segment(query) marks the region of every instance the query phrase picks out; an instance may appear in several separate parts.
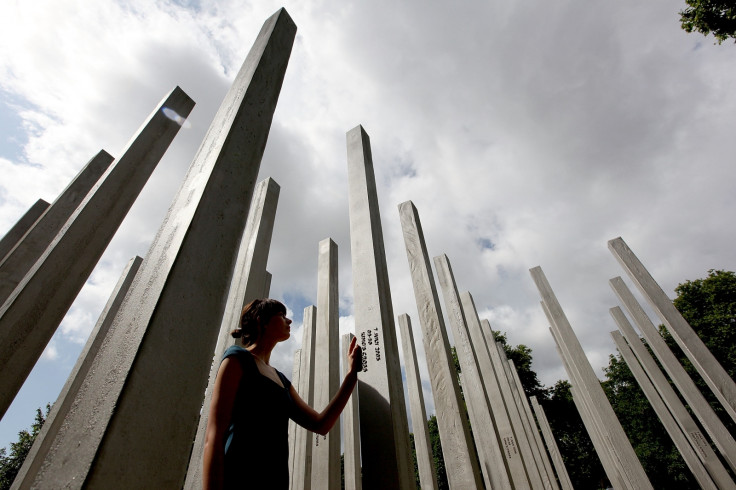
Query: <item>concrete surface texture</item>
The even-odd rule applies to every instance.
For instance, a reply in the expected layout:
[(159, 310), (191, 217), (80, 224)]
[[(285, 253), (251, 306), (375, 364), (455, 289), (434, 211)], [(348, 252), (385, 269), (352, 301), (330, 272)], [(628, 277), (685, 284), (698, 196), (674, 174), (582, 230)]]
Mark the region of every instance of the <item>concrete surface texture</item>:
[(435, 267), (445, 303), (446, 312), (451, 326), (461, 372), (462, 385), (469, 417), (478, 454), (481, 470), (487, 488), (504, 489), (512, 488), (507, 464), (501, 446), (488, 396), (483, 381), (476, 354), (471, 340), (466, 321), (460, 302), (460, 298), (449, 258), (444, 254), (434, 258)]
[(360, 125), (347, 132), (348, 187), (355, 324), (355, 332), (363, 351), (363, 370), (359, 375), (358, 387), (360, 403), (361, 449), (363, 472), (363, 486), (367, 488), (396, 489), (415, 489), (415, 481), (408, 434), (408, 428), (393, 308), (391, 297), (369, 136)]
[[(449, 486), (464, 488), (480, 487), (481, 483), (475, 448), (463, 410), (461, 396), (446, 329), (441, 309), (419, 216), (416, 208), (410, 200), (399, 205), (399, 213), (422, 333), (422, 337), (434, 400), (438, 426)], [(405, 358), (405, 366), (412, 361)]]
[(226, 299), (261, 160), (297, 28), (283, 8), (267, 20), (210, 127), (127, 296), (112, 326), (116, 335), (101, 348), (101, 362), (93, 368), (80, 392), (75, 412), (70, 414), (68, 428), (55, 446), (55, 457), (40, 476), (44, 487), (169, 488), (183, 486)]
[(0, 265), (6, 256), (16, 245), (31, 228), (39, 217), (41, 217), (51, 204), (42, 199), (38, 199), (8, 231), (0, 240)]
[[(339, 326), (338, 258), (338, 248), (334, 241), (328, 238), (319, 242), (318, 267), (317, 308), (314, 365), (314, 408), (318, 411), (323, 410), (338, 390), (340, 381)], [(340, 424), (338, 423), (325, 435), (313, 434), (312, 473), (312, 488), (319, 489), (340, 490), (340, 463), (341, 443)]]

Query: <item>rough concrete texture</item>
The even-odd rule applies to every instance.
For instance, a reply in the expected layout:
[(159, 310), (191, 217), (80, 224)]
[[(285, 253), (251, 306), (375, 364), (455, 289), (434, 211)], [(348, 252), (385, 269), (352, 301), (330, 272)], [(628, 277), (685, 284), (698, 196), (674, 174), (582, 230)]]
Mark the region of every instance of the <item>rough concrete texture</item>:
[(66, 416), (72, 408), (72, 404), (80, 387), (95, 359), (104, 340), (108, 334), (113, 319), (117, 313), (130, 287), (143, 259), (139, 257), (135, 257), (128, 263), (103, 310), (59, 395), (54, 403), (23, 464), (13, 483), (12, 488), (17, 489), (30, 489)]
[(355, 326), (358, 341), (363, 349), (363, 370), (359, 375), (358, 387), (360, 403), (361, 445), (364, 488), (412, 490), (416, 487), (412, 462), (396, 332), (374, 173), (369, 137), (361, 125), (347, 132), (348, 185)]
[(545, 443), (555, 469), (562, 490), (573, 490), (573, 487), (560, 452), (545, 413), (534, 395), (530, 399), (534, 413), (539, 426), (542, 432)]
[(736, 422), (736, 384), (706, 346), (697, 334), (679, 312), (673, 303), (624, 241), (620, 237), (609, 241), (609, 248), (637, 287), (647, 299), (680, 347), (715, 395), (734, 422)]
[(507, 363), (500, 356), (491, 325), (488, 320), (484, 319), (480, 323), (485, 342), (491, 358), (506, 409), (510, 419), (530, 484), (533, 489), (540, 489), (545, 488), (538, 464), (533, 453), (530, 442), (529, 435), (525, 429), (519, 407), (513, 395), (512, 384), (507, 372), (508, 368)]
[[(553, 328), (549, 329), (554, 340), (558, 354), (569, 377), (571, 385), (571, 392), (573, 400), (606, 474), (613, 488), (630, 488), (619, 464), (608, 441), (605, 437), (600, 427), (600, 423), (594, 417), (590, 407), (591, 402), (588, 396), (584, 396), (577, 387), (581, 385), (577, 372), (569, 365), (560, 347), (560, 342)], [(551, 326), (553, 320), (544, 302), (541, 303)]]
[(474, 439), (486, 488), (503, 489), (512, 489), (507, 464), (500, 445), (496, 427), (476, 355), (462, 308), (459, 295), (449, 259), (444, 254), (433, 259), (444, 299), (446, 311), (453, 333), (458, 360), (460, 364), (463, 390)]
[[(358, 389), (352, 391), (353, 392), (342, 414), (342, 419), (344, 439), (344, 476), (345, 490), (362, 490), (360, 444), (360, 431), (359, 422)], [(344, 371), (343, 376), (347, 375), (348, 363), (347, 355), (349, 346), (354, 336), (351, 332), (342, 336), (342, 350), (345, 356), (343, 360)]]
[(202, 488), (202, 462), (211, 400), (216, 378), (225, 350), (236, 343), (230, 332), (236, 328), (239, 323), (243, 307), (256, 299), (265, 297), (263, 291), (267, 273), (266, 269), (280, 189), (279, 185), (272, 179), (268, 178), (258, 183), (255, 189), (245, 228), (241, 238), (231, 283), (229, 287), (224, 313), (221, 320), (214, 355), (211, 361), (208, 382), (196, 434), (189, 461), (184, 489), (193, 490)]
[[(103, 175), (86, 195), (0, 307), (0, 417), (4, 414), (49, 341), (153, 171), (180, 128), (179, 124), (164, 115), (162, 108), (167, 106), (185, 118), (195, 103), (178, 87), (165, 97), (131, 140), (121, 156)], [(70, 194), (61, 199), (66, 203), (68, 198), (75, 201)], [(109, 158), (105, 154), (98, 158), (103, 162)]]
[[(321, 412), (338, 391), (340, 383), (339, 322), (338, 269), (338, 248), (334, 241), (328, 238), (319, 243), (318, 269), (317, 308), (314, 365), (315, 369), (314, 384), (314, 408)], [(312, 473), (312, 488), (318, 489), (339, 490), (341, 485), (340, 472), (340, 458), (341, 448), (340, 425), (338, 422), (327, 435), (313, 434)]]
[(6, 254), (0, 263), (0, 303), (5, 302), (9, 296), (48, 247), (78, 207), (109, 167), (114, 158), (102, 149), (85, 165), (61, 194), (33, 224), (11, 251)]
[(689, 407), (713, 442), (732, 470), (736, 472), (736, 441), (733, 437), (670, 349), (636, 299), (620, 277), (609, 280), (610, 285), (621, 302), (628, 311), (650, 347)]
[[(410, 200), (399, 205), (400, 218), (421, 328), (422, 336), (435, 406), (438, 427), (449, 486), (460, 488), (481, 487), (481, 479), (474, 445), (463, 409), (459, 386), (445, 326), (424, 237), (417, 209)], [(405, 358), (405, 365), (409, 364), (409, 360)]]
[[(680, 453), (680, 454), (701, 488), (714, 490), (720, 487), (715, 484), (695, 452), (673, 418), (659, 394), (639, 363), (628, 345), (619, 331), (612, 331), (610, 333), (622, 357), (628, 366), (637, 383), (645, 395), (660, 421)], [(736, 488), (733, 482), (728, 478), (728, 486), (721, 488)]]
[(610, 440), (611, 446), (623, 472), (622, 475), (632, 488), (643, 489), (652, 488), (648, 478), (642, 467), (607, 398), (577, 338), (541, 268), (535, 266), (530, 272), (549, 314), (552, 319), (551, 325), (558, 337), (560, 348), (572, 368), (578, 373), (579, 387), (589, 396), (590, 408), (606, 441)]
[(10, 229), (0, 240), (0, 263), (1, 265), (7, 255), (31, 228), (37, 220), (48, 208), (50, 204), (42, 199), (38, 199)]
[(498, 378), (494, 368), (490, 353), (483, 334), (481, 324), (472, 296), (469, 292), (463, 292), (460, 296), (461, 303), (474, 351), (477, 356), (478, 364), (496, 426), (496, 428), (503, 453), (514, 489), (531, 488), (531, 487), (524, 465), (520, 448), (512, 426), (511, 420), (507, 411)]
[(423, 395), (423, 391), (416, 353), (410, 317), (403, 313), (399, 318), (399, 325), (401, 333), (410, 409), (420, 484), (421, 489), (438, 489), (437, 477), (433, 463), (433, 459)]
[(515, 400), (519, 409), (524, 429), (530, 442), (530, 444), (538, 469), (543, 481), (545, 488), (552, 489), (559, 489), (549, 460), (545, 451), (541, 436), (535, 425), (531, 409), (513, 360), (508, 359), (501, 343), (496, 343), (497, 347), (502, 359), (507, 366), (506, 370)]
[[(300, 377), (297, 391), (302, 399), (310, 406), (314, 405), (315, 364), (314, 366), (317, 309), (313, 305), (305, 308), (303, 314), (302, 353), (300, 361)], [(311, 490), (313, 438), (315, 434), (302, 427), (297, 427), (294, 443), (295, 447), (295, 462), (290, 481), (290, 490)]]
[(40, 476), (43, 488), (77, 487), (100, 488), (180, 488), (184, 483), (189, 458), (230, 283), (265, 144), (297, 28), (283, 9), (267, 20), (204, 139), (114, 323), (115, 338), (108, 337), (98, 356), (101, 362), (93, 366), (77, 400), (76, 408), (68, 418), (68, 430), (60, 432), (51, 462)]

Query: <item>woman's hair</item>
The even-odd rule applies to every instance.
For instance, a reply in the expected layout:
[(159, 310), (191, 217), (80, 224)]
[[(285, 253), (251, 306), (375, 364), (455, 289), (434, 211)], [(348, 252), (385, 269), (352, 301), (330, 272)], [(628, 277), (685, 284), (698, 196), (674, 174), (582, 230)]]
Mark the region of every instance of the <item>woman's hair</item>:
[(286, 307), (279, 301), (272, 299), (255, 299), (243, 308), (240, 319), (239, 327), (232, 331), (231, 334), (234, 338), (242, 338), (242, 342), (246, 347), (256, 342), (261, 334), (262, 327), (269, 323), (272, 317), (278, 314), (282, 314), (286, 315)]

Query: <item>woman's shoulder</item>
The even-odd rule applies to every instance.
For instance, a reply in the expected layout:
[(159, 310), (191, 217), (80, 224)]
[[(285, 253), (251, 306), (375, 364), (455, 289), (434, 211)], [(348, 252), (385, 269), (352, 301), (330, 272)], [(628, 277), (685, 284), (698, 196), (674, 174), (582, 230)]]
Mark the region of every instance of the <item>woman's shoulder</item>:
[(227, 348), (222, 357), (222, 362), (229, 357), (233, 357), (241, 361), (250, 362), (255, 363), (252, 353), (246, 349), (236, 345), (234, 345)]

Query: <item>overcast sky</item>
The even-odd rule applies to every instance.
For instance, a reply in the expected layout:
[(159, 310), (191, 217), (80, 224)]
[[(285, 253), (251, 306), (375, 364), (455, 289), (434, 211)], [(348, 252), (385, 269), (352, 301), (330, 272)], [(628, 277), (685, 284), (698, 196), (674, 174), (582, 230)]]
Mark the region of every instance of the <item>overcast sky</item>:
[[(680, 30), (677, 11), (685, 5), (665, 0), (604, 2), (599, 0), (423, 2), (375, 0), (371, 2), (296, 2), (284, 5), (299, 28), (259, 176), (272, 177), (282, 186), (268, 269), (273, 275), (272, 296), (286, 302), (294, 319), (293, 337), (274, 352), (273, 363), (290, 377), (292, 352), (300, 345), (303, 307), (316, 301), (317, 243), (329, 236), (339, 245), (341, 333), (352, 327), (352, 284), (349, 236), (345, 132), (362, 123), (371, 139), (395, 314), (408, 313), (414, 320), (417, 349), (423, 351), (397, 205), (411, 199), (419, 210), (430, 256), (449, 255), (460, 291), (470, 290), (480, 313), (514, 345), (525, 344), (533, 349), (534, 368), (546, 386), (566, 377), (528, 269), (542, 266), (598, 375), (615, 349), (607, 332), (616, 328), (607, 311), (617, 304), (607, 279), (624, 273), (607, 249), (607, 240), (621, 235), (671, 298), (678, 283), (705, 276), (710, 268), (736, 270), (734, 130), (736, 123), (736, 47)], [(0, 5), (0, 234), (4, 234), (39, 197), (52, 202), (86, 162), (102, 148), (117, 157), (139, 126), (166, 93), (179, 84), (198, 104), (150, 180), (0, 426), (0, 448), (31, 424), (35, 408), (54, 400), (127, 261), (145, 253), (214, 114), (265, 19), (283, 5), (269, 1), (9, 0)], [(429, 412), (434, 412), (425, 362), (420, 362)]]

